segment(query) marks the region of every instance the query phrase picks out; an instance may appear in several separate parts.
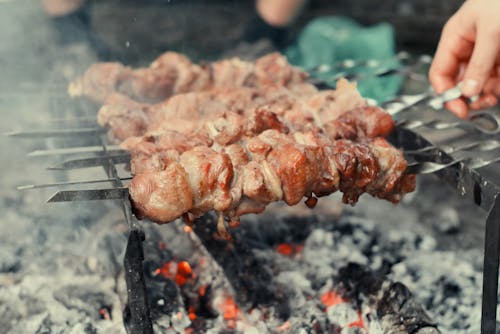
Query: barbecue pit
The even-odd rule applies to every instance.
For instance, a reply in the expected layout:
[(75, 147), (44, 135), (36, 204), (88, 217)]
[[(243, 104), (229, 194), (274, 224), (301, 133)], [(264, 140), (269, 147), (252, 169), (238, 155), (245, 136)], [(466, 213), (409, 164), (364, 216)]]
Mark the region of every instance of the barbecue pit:
[[(371, 242), (372, 240), (369, 236), (373, 233), (374, 229), (373, 222), (360, 220), (356, 217), (349, 223), (349, 218), (342, 218), (336, 227), (324, 227), (329, 223), (340, 218), (329, 216), (331, 220), (326, 222), (324, 216), (322, 221), (314, 222), (315, 219), (322, 220), (317, 218), (302, 218), (301, 224), (298, 224), (300, 228), (307, 224), (312, 230), (318, 228), (317, 230), (313, 231), (309, 234), (297, 227), (297, 223), (293, 224), (290, 220), (296, 220), (295, 214), (291, 213), (289, 217), (282, 217), (283, 222), (281, 228), (292, 234), (296, 233), (298, 234), (303, 233), (304, 235), (299, 235), (289, 240), (281, 240), (276, 236), (277, 232), (267, 231), (264, 226), (270, 225), (268, 219), (273, 222), (273, 216), (264, 218), (261, 221), (251, 222), (263, 228), (259, 228), (258, 232), (254, 231), (246, 223), (247, 227), (243, 226), (238, 232), (243, 236), (236, 238), (236, 245), (235, 258), (227, 260), (226, 267), (224, 265), (224, 259), (221, 254), (216, 252), (217, 247), (224, 247), (218, 244), (212, 239), (208, 240), (204, 240), (202, 236), (206, 236), (206, 231), (200, 230), (203, 228), (210, 228), (210, 217), (206, 218), (209, 221), (197, 223), (193, 232), (188, 232), (184, 231), (184, 227), (175, 225), (167, 227), (171, 234), (169, 239), (165, 239), (172, 241), (173, 236), (183, 235), (182, 236), (184, 242), (199, 246), (206, 249), (200, 253), (208, 259), (210, 271), (212, 273), (220, 273), (225, 282), (221, 282), (220, 285), (229, 289), (236, 284), (241, 283), (239, 277), (235, 278), (224, 270), (230, 268), (232, 264), (243, 258), (242, 251), (245, 255), (245, 249), (259, 250), (263, 247), (263, 252), (267, 255), (274, 254), (272, 258), (277, 257), (278, 264), (272, 263), (273, 264), (264, 263), (263, 266), (268, 265), (272, 268), (275, 266), (279, 268), (283, 268), (293, 273), (297, 266), (293, 261), (314, 253), (323, 254), (327, 254), (333, 251), (339, 253), (338, 258), (334, 258), (337, 262), (336, 266), (337, 274), (331, 276), (331, 286), (324, 284), (319, 286), (325, 288), (320, 295), (316, 296), (320, 302), (319, 305), (327, 306), (321, 300), (322, 295), (327, 304), (337, 298), (335, 294), (327, 289), (325, 289), (330, 287), (335, 291), (342, 293), (343, 298), (350, 296), (350, 300), (356, 304), (362, 302), (364, 298), (370, 297), (372, 293), (378, 297), (382, 296), (379, 300), (374, 303), (361, 303), (361, 306), (357, 305), (362, 310), (369, 306), (376, 309), (376, 313), (381, 319), (386, 316), (385, 320), (389, 322), (392, 319), (402, 316), (406, 319), (415, 319), (415, 322), (410, 321), (406, 323), (408, 332), (420, 330), (424, 333), (427, 331), (432, 333), (435, 328), (435, 323), (430, 319), (420, 313), (421, 308), (419, 304), (415, 305), (413, 299), (408, 296), (408, 290), (400, 285), (389, 281), (384, 277), (377, 276), (377, 274), (370, 270), (370, 266), (364, 266), (360, 267), (343, 263), (341, 259), (343, 254), (345, 259), (349, 253), (345, 251), (345, 245), (358, 243)], [(170, 304), (172, 300), (178, 299), (178, 306), (181, 301), (178, 297), (184, 293), (182, 289), (177, 288), (176, 294), (172, 293), (171, 301), (167, 300), (162, 301), (151, 298), (155, 291), (151, 286), (156, 287), (161, 284), (164, 291), (167, 284), (171, 287), (171, 283), (163, 283), (166, 282), (175, 281), (175, 275), (173, 279), (167, 274), (163, 277), (158, 277), (158, 274), (153, 274), (157, 269), (162, 269), (164, 264), (165, 259), (159, 256), (166, 249), (159, 249), (164, 247), (158, 239), (163, 237), (163, 234), (168, 234), (168, 232), (161, 232), (159, 228), (148, 226), (144, 227), (144, 232), (142, 225), (138, 224), (130, 215), (130, 211), (127, 205), (128, 201), (119, 199), (118, 203), (122, 208), (124, 218), (119, 218), (115, 217), (115, 219), (123, 219), (128, 222), (129, 234), (126, 251), (125, 271), (118, 270), (118, 272), (127, 273), (130, 268), (135, 275), (126, 275), (126, 280), (131, 290), (131, 294), (129, 294), (129, 306), (130, 312), (126, 311), (123, 317), (125, 322), (131, 332), (138, 328), (149, 328), (149, 324), (147, 315), (148, 307), (150, 312), (160, 312), (160, 316), (155, 319), (151, 318), (152, 322), (159, 319), (169, 319), (171, 322), (171, 313), (164, 311), (171, 309), (180, 310), (184, 312), (181, 318), (177, 317), (178, 322), (177, 326), (182, 327), (185, 323), (186, 317), (189, 318), (189, 308), (185, 309), (182, 307), (175, 309), (175, 303)], [(465, 164), (456, 164), (448, 168), (441, 171), (440, 174), (445, 179), (451, 182), (457, 188), (459, 193), (472, 196), (476, 204), (480, 205), (487, 210), (494, 206), (495, 197), (498, 192), (490, 180), (495, 180), (496, 174), (495, 168), (485, 169), (481, 169), (481, 174), (467, 169)], [(102, 183), (119, 190), (115, 192), (111, 191), (112, 197), (121, 198), (127, 193), (120, 189), (122, 180), (117, 180), (117, 174), (123, 171), (119, 171), (119, 167), (115, 166), (116, 161), (111, 161), (114, 163), (109, 163), (109, 158), (106, 154), (110, 150), (105, 140), (99, 130), (92, 128), (92, 121), (77, 119), (76, 122), (64, 122), (63, 128), (72, 135), (76, 135), (75, 129), (81, 131), (77, 137), (82, 140), (84, 147), (93, 146), (104, 152), (105, 159), (100, 159), (99, 164), (103, 164), (106, 174), (101, 178), (108, 178), (114, 180), (108, 183)], [(442, 139), (435, 129), (421, 128), (416, 129), (421, 130), (423, 138), (413, 132), (402, 129), (395, 135), (394, 142), (400, 144), (401, 146), (405, 145), (414, 144), (414, 146), (404, 147), (409, 150), (416, 150), (427, 149), (430, 145), (430, 141), (438, 147), (435, 151), (440, 151), (441, 145), (451, 144), (456, 143), (453, 138)], [(109, 305), (121, 305), (114, 298), (104, 294), (104, 298), (96, 298), (99, 304), (96, 308), (99, 315), (99, 321), (109, 321), (111, 313), (114, 320), (122, 318), (116, 315), (121, 313), (121, 310), (112, 307)], [(492, 254), (487, 251), (486, 258), (487, 260), (485, 268), (491, 273), (484, 276), (487, 283), (485, 285), (485, 295), (490, 296), (496, 296), (496, 277), (498, 273), (490, 270), (495, 267), (495, 260), (490, 264), (490, 260), (498, 259), (498, 254)], [(70, 310), (73, 309), (79, 309), (80, 305), (75, 305), (74, 300), (81, 300), (85, 298), (77, 293), (71, 294), (68, 289), (61, 289), (56, 299)], [(431, 239), (425, 239), (418, 242), (417, 237), (413, 235), (414, 241), (411, 237), (400, 237), (399, 242), (404, 245), (409, 245), (413, 242), (419, 245), (410, 250), (411, 252), (425, 251), (433, 248)], [(483, 328), (489, 328), (494, 321), (493, 303), (496, 307), (496, 297), (493, 302), (489, 299), (482, 299), (485, 304), (486, 310), (483, 316), (484, 321)], [(487, 236), (492, 237), (487, 240), (487, 244), (498, 245), (498, 236), (494, 233), (488, 233), (498, 219), (495, 220), (496, 211), (491, 211), (487, 226), (488, 231)], [(153, 261), (152, 271), (153, 275), (148, 276), (149, 271), (145, 270), (141, 271), (142, 265), (141, 247), (140, 244), (144, 233), (146, 237), (145, 242), (146, 243), (144, 256), (146, 263), (152, 263), (147, 260)], [(433, 152), (434, 158), (439, 157), (439, 162), (443, 162), (453, 161), (449, 159), (461, 158), (459, 154), (464, 152), (459, 150), (451, 155), (441, 152)], [(295, 287), (301, 287), (301, 280), (295, 276), (288, 277), (284, 274), (273, 280), (284, 286), (283, 282), (296, 282)], [(49, 109), (51, 114), (56, 109), (60, 107), (67, 107), (64, 97), (58, 96), (53, 98)], [(245, 312), (245, 316), (248, 310), (238, 310), (233, 304), (239, 305), (239, 301), (233, 299), (233, 303), (229, 302), (225, 304), (230, 305), (230, 314), (226, 318), (230, 318), (236, 314)], [(114, 205), (102, 204), (97, 204), (101, 215), (104, 215), (106, 211), (117, 211)], [(367, 280), (371, 282), (375, 282), (374, 286), (362, 291), (352, 291), (352, 286), (362, 286)], [(299, 321), (293, 322), (286, 326), (286, 321), (277, 324), (276, 328), (281, 328), (282, 325), (285, 330), (287, 326), (299, 326), (304, 325), (304, 318)], [(165, 261), (175, 263), (177, 267), (186, 258), (182, 256), (182, 252), (178, 252), (181, 254), (172, 255), (171, 261)], [(52, 326), (45, 316), (40, 322), (40, 328), (54, 326), (58, 320), (52, 320)], [(354, 308), (348, 303), (350, 305), (343, 310), (348, 320), (350, 314), (357, 314), (358, 309)], [(259, 267), (261, 264), (260, 257), (249, 255), (249, 261), (255, 261), (251, 268)], [(476, 133), (472, 131), (468, 136), (472, 140), (479, 140), (484, 143), (484, 136)], [(265, 289), (263, 287), (257, 286), (247, 292), (247, 299), (256, 298), (254, 295), (256, 291), (260, 291), (259, 288)], [(328, 321), (341, 323), (348, 325), (356, 321), (345, 323), (326, 312), (326, 318), (331, 317)], [(333, 247), (328, 239), (321, 236), (322, 229), (337, 243)], [(244, 236), (253, 233), (255, 234), (260, 233), (264, 235), (260, 238), (268, 239), (277, 238), (274, 240), (266, 240), (262, 241), (254, 236), (246, 237)], [(309, 311), (315, 314), (319, 314), (324, 318), (319, 320), (326, 322), (325, 317), (325, 311), (320, 309), (321, 313), (314, 309)], [(208, 323), (218, 318), (213, 315), (198, 316), (201, 319), (213, 319), (211, 320), (204, 320)], [(82, 213), (82, 216), (86, 216), (92, 219), (107, 220), (96, 215)], [(393, 307), (399, 303), (401, 305), (413, 305), (408, 309), (403, 310)], [(57, 148), (58, 140), (51, 139), (50, 149)], [(245, 292), (240, 295), (236, 294), (234, 299), (243, 298), (243, 305), (245, 301)], [(80, 197), (81, 192), (77, 193), (64, 193), (63, 198), (69, 198), (67, 196), (78, 194)], [(364, 262), (363, 257), (372, 260), (369, 256), (362, 254), (357, 260)], [(401, 268), (405, 266), (399, 266), (399, 277), (406, 277)], [(446, 115), (439, 114), (439, 120), (447, 122)], [(449, 284), (450, 295), (453, 295), (454, 288), (453, 284)], [(125, 250), (125, 244), (122, 239), (117, 248), (121, 247)], [(155, 306), (163, 306), (155, 308), (151, 306), (151, 300), (157, 301)], [(9, 270), (15, 271), (15, 259)], [(88, 282), (78, 282), (74, 285), (88, 285)], [(383, 321), (378, 322), (374, 321), (374, 327), (378, 325), (382, 326)], [(285, 320), (286, 309), (285, 314), (277, 317), (277, 319)], [(302, 263), (313, 260), (309, 259), (303, 260), (299, 260), (298, 263)], [(300, 249), (302, 242), (305, 246), (301, 251), (297, 251), (297, 247)], [(196, 262), (192, 262), (193, 269), (195, 273), (200, 274), (193, 265)], [(256, 247), (251, 243), (260, 242), (260, 247)], [(421, 116), (412, 113), (407, 116), (412, 116), (417, 118)], [(495, 247), (486, 247), (488, 251), (497, 249)], [(432, 113), (432, 116), (436, 116), (433, 110), (429, 110), (425, 112)], [(260, 277), (262, 283), (267, 282), (266, 278)], [(221, 326), (229, 326), (228, 322), (224, 321)], [(88, 330), (83, 327), (75, 327), (77, 332), (79, 329)], [(387, 250), (387, 252), (393, 251), (397, 254), (395, 245), (393, 250)], [(65, 299), (65, 295), (73, 296), (71, 299)], [(88, 195), (95, 199), (95, 192)], [(87, 108), (85, 114), (93, 114)], [(56, 87), (53, 91), (57, 91), (62, 87)], [(70, 127), (76, 124), (80, 126), (76, 128)], [(88, 292), (94, 291), (87, 286)], [(144, 302), (147, 296), (149, 304)], [(64, 135), (60, 132), (51, 134)], [(307, 277), (307, 272), (300, 274)], [(347, 303), (339, 303), (333, 305), (342, 305)], [(401, 302), (393, 302), (395, 298)], [(53, 124), (47, 124), (50, 129)], [(119, 254), (116, 258), (121, 261)], [(170, 243), (166, 243), (169, 250)], [(141, 278), (142, 274), (143, 272), (145, 278)], [(385, 304), (389, 298), (390, 303)], [(66, 182), (62, 178), (60, 182)], [(227, 247), (222, 241), (218, 241)], [(371, 250), (374, 247), (366, 247)], [(87, 305), (93, 305), (89, 301)], [(36, 306), (37, 302), (31, 303)], [(45, 237), (41, 236), (38, 238), (42, 239)], [(471, 151), (476, 154), (478, 151)], [(483, 154), (488, 154), (486, 150)], [(16, 194), (11, 198), (16, 198)], [(446, 256), (444, 260), (449, 260)], [(498, 268), (498, 263), (496, 263), (496, 268)], [(43, 287), (43, 282), (39, 285)], [(475, 292), (479, 295), (479, 290)], [(12, 301), (16, 298), (12, 296)], [(26, 92), (25, 96), (30, 95)], [(85, 134), (91, 134), (87, 137)], [(351, 232), (353, 237), (349, 236)], [(279, 297), (273, 300), (279, 300)], [(205, 310), (203, 312), (211, 313)], [(337, 234), (338, 238), (334, 239)], [(490, 141), (492, 137), (488, 137)], [(414, 201), (418, 201), (417, 197)], [(104, 205), (104, 209), (100, 206)], [(91, 222), (87, 224), (93, 225)], [(169, 255), (161, 255), (167, 257)], [(238, 291), (246, 291), (242, 290), (238, 289)], [(86, 294), (92, 295), (90, 292)], [(296, 302), (294, 298), (292, 302)], [(423, 110), (418, 110), (417, 113)], [(53, 164), (48, 165), (53, 167)], [(74, 181), (74, 178), (69, 179)], [(344, 248), (344, 253), (341, 252)], [(495, 289), (494, 294), (492, 289)], [(380, 305), (380, 308), (375, 307)], [(350, 330), (355, 332), (355, 329)], [(91, 130), (84, 130), (89, 128)], [(97, 142), (94, 140), (98, 138)], [(438, 182), (434, 180), (431, 182)], [(23, 284), (30, 284), (28, 282)], [(143, 284), (144, 288), (140, 285)], [(484, 181), (487, 181), (485, 185)]]

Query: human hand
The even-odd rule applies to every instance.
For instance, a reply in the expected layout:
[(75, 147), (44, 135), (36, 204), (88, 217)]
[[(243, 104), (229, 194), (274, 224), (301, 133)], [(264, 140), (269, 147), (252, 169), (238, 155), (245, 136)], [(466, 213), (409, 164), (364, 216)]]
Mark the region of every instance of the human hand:
[(306, 0), (257, 0), (256, 5), (257, 10), (263, 20), (272, 26), (279, 27), (286, 27), (292, 22), (306, 2)]
[(42, 5), (45, 11), (49, 16), (53, 17), (57, 17), (66, 15), (73, 12), (82, 7), (86, 0), (42, 0)]
[(446, 104), (447, 108), (461, 118), (467, 117), (469, 109), (476, 109), (489, 107), (495, 105), (500, 94), (500, 0), (467, 0), (462, 6), (448, 21), (443, 29), (441, 37), (429, 74), (430, 81), (435, 90), (440, 93), (462, 82), (461, 89), (464, 97), (471, 97), (482, 94), (480, 98), (471, 104), (467, 103), (465, 99), (454, 100)]

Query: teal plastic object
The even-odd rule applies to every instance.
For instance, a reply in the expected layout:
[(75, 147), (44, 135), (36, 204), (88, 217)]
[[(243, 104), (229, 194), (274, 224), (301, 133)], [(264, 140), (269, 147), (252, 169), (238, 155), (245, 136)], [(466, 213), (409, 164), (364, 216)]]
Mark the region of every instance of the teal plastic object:
[[(285, 53), (289, 61), (295, 65), (307, 69), (324, 64), (331, 65), (347, 59), (358, 60), (368, 60), (372, 59), (384, 61), (384, 66), (398, 66), (398, 62), (395, 58), (395, 45), (394, 30), (389, 24), (383, 23), (369, 27), (363, 27), (352, 19), (344, 17), (322, 17), (313, 20), (301, 31), (295, 43), (288, 48)], [(380, 103), (393, 98), (398, 92), (403, 82), (403, 78), (399, 74), (383, 77), (371, 77), (360, 79), (358, 83), (358, 88), (363, 97), (375, 99)], [(351, 69), (356, 73), (366, 75), (374, 70), (363, 66)], [(333, 72), (328, 73), (314, 74), (315, 77), (325, 80), (334, 87), (335, 82), (327, 81)]]

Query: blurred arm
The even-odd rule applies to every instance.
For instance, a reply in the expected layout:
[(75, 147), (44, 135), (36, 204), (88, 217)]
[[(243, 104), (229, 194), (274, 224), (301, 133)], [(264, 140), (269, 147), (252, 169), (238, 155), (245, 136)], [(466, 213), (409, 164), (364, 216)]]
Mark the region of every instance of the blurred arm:
[(305, 4), (306, 0), (257, 0), (257, 5), (256, 3), (257, 10), (262, 19), (272, 26), (280, 27), (284, 27), (288, 25), (293, 21), (300, 11), (304, 4)]
[(470, 108), (484, 108), (493, 105), (497, 102), (496, 96), (500, 96), (500, 0), (467, 0), (457, 12), (449, 20), (445, 26), (429, 74), (430, 81), (437, 92), (442, 92), (462, 82), (462, 92), (465, 96), (470, 97), (483, 93), (482, 97), (472, 105), (467, 105), (463, 99), (456, 100), (448, 103), (447, 107), (460, 117), (466, 117)]
[(46, 13), (50, 16), (56, 17), (57, 16), (63, 16), (73, 12), (81, 8), (85, 1), (86, 0), (42, 0), (42, 5)]

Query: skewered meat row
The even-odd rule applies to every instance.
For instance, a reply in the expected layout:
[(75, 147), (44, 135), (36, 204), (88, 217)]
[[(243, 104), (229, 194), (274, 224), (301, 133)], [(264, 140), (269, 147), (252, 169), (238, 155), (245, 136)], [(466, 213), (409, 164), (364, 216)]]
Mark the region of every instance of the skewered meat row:
[[(304, 132), (292, 131), (278, 120), (267, 113), (256, 112), (243, 127), (236, 126), (237, 131), (227, 129), (206, 135), (193, 134), (189, 137), (174, 131), (168, 131), (157, 137), (130, 138), (122, 144), (132, 152), (132, 170), (135, 175), (129, 190), (138, 215), (162, 223), (168, 222), (186, 214), (198, 216), (212, 210), (219, 212), (220, 231), (224, 233), (224, 216), (237, 223), (239, 216), (248, 213), (261, 213), (270, 202), (283, 200), (290, 205), (296, 205), (303, 197), (324, 196), (339, 190), (344, 193), (343, 202), (355, 203), (361, 194), (366, 193), (398, 203), (404, 193), (413, 191), (416, 178), (412, 175), (405, 175), (406, 163), (402, 153), (389, 144), (382, 138), (369, 139), (358, 143), (348, 140), (334, 140), (313, 130)], [(217, 137), (222, 136), (226, 138), (222, 143), (217, 143)], [(267, 123), (262, 127), (254, 127), (261, 122)], [(232, 122), (238, 125), (238, 114)]]
[(405, 175), (406, 163), (401, 153), (389, 145), (382, 139), (364, 143), (357, 143), (347, 140), (338, 140), (322, 146), (300, 144), (292, 140), (289, 135), (282, 134), (275, 130), (267, 130), (244, 144), (232, 144), (219, 152), (206, 146), (198, 146), (178, 154), (164, 155), (163, 163), (155, 168), (138, 173), (131, 182), (129, 190), (138, 215), (162, 223), (169, 222), (187, 213), (198, 216), (212, 210), (218, 211), (221, 217), (227, 216), (231, 221), (237, 221), (239, 216), (248, 213), (261, 213), (270, 202), (283, 200), (289, 205), (296, 205), (303, 197), (324, 196), (339, 190), (344, 193), (344, 203), (354, 203), (361, 193), (367, 192), (374, 196), (398, 202), (403, 194), (413, 190), (415, 185), (414, 176)]
[(311, 206), (317, 198), (341, 190), (344, 203), (354, 204), (364, 192), (396, 203), (415, 187), (415, 176), (405, 174), (407, 164), (402, 154), (384, 139), (394, 127), (393, 118), (380, 108), (368, 106), (353, 84), (340, 79), (335, 90), (319, 91), (307, 82), (305, 73), (290, 66), (282, 56), (273, 53), (252, 63), (231, 59), (204, 65), (193, 64), (186, 57), (173, 53), (165, 53), (149, 67), (135, 70), (117, 63), (96, 64), (69, 87), (72, 96), (86, 96), (98, 102), (105, 101), (98, 114), (98, 123), (109, 128), (111, 137), (131, 152), (131, 170), (134, 177), (128, 189), (137, 215), (161, 223), (166, 223), (182, 216), (189, 219), (212, 210), (218, 212), (220, 233), (225, 234), (225, 218), (234, 226), (242, 214), (262, 212), (269, 203), (282, 200), (291, 205), (298, 204), (304, 197)]
[[(380, 108), (365, 106), (353, 110), (328, 123), (324, 130), (307, 123), (293, 126), (287, 125), (274, 113), (265, 108), (258, 108), (251, 114), (242, 115), (233, 111), (218, 112), (201, 120), (193, 116), (194, 121), (173, 119), (162, 128), (147, 132), (144, 136), (137, 136), (129, 137), (122, 142), (121, 146), (132, 152), (139, 152), (148, 156), (154, 153), (163, 153), (171, 150), (184, 151), (198, 146), (217, 147), (224, 147), (235, 143), (243, 139), (257, 135), (266, 130), (273, 129), (283, 133), (293, 132), (295, 136), (301, 136), (300, 132), (322, 135), (327, 136), (331, 139), (349, 139), (356, 140), (361, 138), (375, 138), (390, 132), (394, 125), (391, 117), (386, 122), (387, 113)], [(137, 158), (132, 160), (132, 171), (135, 175), (148, 166), (146, 161)]]
[(291, 66), (282, 55), (275, 53), (262, 57), (254, 63), (243, 61), (237, 58), (228, 59), (204, 65), (193, 64), (188, 58), (180, 54), (172, 52), (167, 52), (158, 58), (148, 68), (133, 69), (116, 62), (94, 64), (82, 76), (71, 83), (68, 89), (70, 96), (84, 96), (96, 102), (103, 103), (112, 93), (119, 93), (141, 102), (158, 102), (176, 94), (190, 92), (197, 92), (216, 87), (259, 87), (271, 85), (277, 85), (288, 88), (293, 91), (315, 91), (314, 87), (306, 82), (307, 73), (299, 70)]
[(249, 88), (222, 88), (212, 89), (204, 92), (179, 94), (161, 103), (150, 105), (138, 103), (125, 96), (116, 94), (111, 95), (99, 112), (98, 120), (101, 125), (110, 128), (110, 136), (119, 142), (129, 137), (171, 130), (186, 132), (198, 131), (206, 121), (217, 116), (223, 111), (231, 111), (243, 116), (250, 115), (257, 109), (267, 110), (275, 114), (294, 130), (304, 131), (312, 126), (322, 128), (333, 138), (345, 138), (354, 140), (358, 137), (370, 137), (385, 136), (392, 130), (394, 123), (391, 116), (379, 108), (366, 106), (364, 99), (360, 96), (354, 85), (344, 80), (339, 80), (336, 90), (323, 91), (310, 95), (302, 95), (294, 94), (282, 87), (269, 87), (264, 90)]

